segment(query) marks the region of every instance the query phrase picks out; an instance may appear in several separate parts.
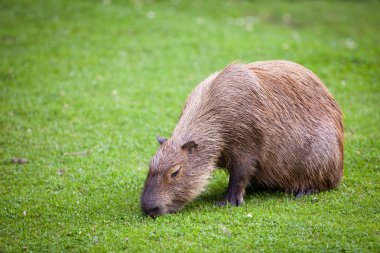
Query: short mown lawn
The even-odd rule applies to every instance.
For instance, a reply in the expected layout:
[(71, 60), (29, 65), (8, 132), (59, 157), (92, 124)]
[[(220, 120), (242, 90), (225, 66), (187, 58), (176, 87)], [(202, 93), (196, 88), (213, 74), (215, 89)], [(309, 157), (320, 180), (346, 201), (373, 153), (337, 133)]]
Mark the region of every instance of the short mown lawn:
[[(375, 1), (179, 1), (131, 1), (1, 0), (0, 8), (0, 252), (68, 252), (73, 251), (194, 252), (380, 252), (380, 3)], [(203, 194), (179, 213), (151, 219), (140, 212), (139, 199), (151, 158), (158, 146), (154, 135), (170, 136), (188, 94), (204, 77), (234, 61), (250, 62), (271, 59), (284, 59), (298, 62), (315, 72), (323, 81), (340, 104), (344, 113), (345, 141), (345, 175), (342, 184), (336, 190), (299, 198), (280, 192), (249, 192), (242, 207), (217, 207), (214, 202), (220, 200), (227, 186), (228, 174), (217, 170)], [(12, 158), (25, 158), (29, 162), (17, 161)]]

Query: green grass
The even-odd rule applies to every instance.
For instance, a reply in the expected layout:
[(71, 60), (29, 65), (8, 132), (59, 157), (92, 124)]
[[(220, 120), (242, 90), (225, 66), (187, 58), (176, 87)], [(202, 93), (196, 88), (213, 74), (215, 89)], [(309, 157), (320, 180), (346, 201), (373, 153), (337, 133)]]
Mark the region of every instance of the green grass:
[[(256, 2), (234, 1), (130, 1), (26, 1), (1, 0), (0, 5), (0, 125), (0, 252), (40, 251), (109, 251), (154, 252), (158, 251), (195, 252), (380, 252), (380, 59), (380, 2), (348, 1)], [(179, 213), (152, 219), (144, 217), (140, 212), (139, 197), (148, 168), (149, 159), (158, 147), (154, 135), (170, 136), (187, 95), (206, 76), (235, 60), (249, 62), (269, 59), (285, 59), (298, 62), (312, 70), (323, 80), (340, 104), (344, 112), (345, 134), (345, 177), (339, 189), (298, 199), (280, 192), (255, 192), (248, 194), (242, 207), (215, 207), (214, 202), (222, 197), (227, 185), (227, 176), (223, 171), (216, 172), (207, 189), (200, 197)], [(12, 157), (25, 157), (30, 163), (20, 165), (11, 163)], [(89, 151), (89, 156), (65, 156), (66, 152)]]

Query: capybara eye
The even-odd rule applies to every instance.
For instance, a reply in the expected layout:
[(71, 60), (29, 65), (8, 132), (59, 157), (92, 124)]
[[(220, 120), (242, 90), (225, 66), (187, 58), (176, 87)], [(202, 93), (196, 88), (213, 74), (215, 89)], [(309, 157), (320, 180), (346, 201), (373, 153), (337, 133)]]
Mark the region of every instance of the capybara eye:
[(172, 172), (171, 178), (172, 178), (176, 177), (179, 173), (181, 169), (181, 167), (179, 167), (173, 174)]

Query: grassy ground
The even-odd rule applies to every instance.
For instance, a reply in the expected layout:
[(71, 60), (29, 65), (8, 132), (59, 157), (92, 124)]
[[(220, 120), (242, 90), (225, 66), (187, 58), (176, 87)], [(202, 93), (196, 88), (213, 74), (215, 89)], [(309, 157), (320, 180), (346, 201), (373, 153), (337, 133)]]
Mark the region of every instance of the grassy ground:
[[(380, 62), (379, 3), (357, 1), (296, 2), (194, 1), (125, 2), (119, 1), (24, 1), (2, 0), (0, 4), (0, 125), (0, 251), (136, 251), (243, 252), (247, 251), (298, 252), (380, 252), (379, 190), (380, 172)], [(221, 198), (227, 183), (227, 174), (217, 171), (208, 188), (199, 198), (180, 213), (152, 219), (142, 216), (139, 207), (139, 197), (150, 159), (157, 147), (154, 134), (170, 135), (187, 95), (197, 83), (209, 74), (236, 60), (247, 62), (269, 59), (287, 59), (301, 63), (319, 75), (342, 106), (345, 124), (345, 179), (337, 190), (297, 199), (284, 193), (254, 192), (247, 195), (245, 206), (217, 208), (213, 202)], [(26, 164), (12, 164), (11, 157), (23, 157), (30, 161)], [(72, 156), (69, 152), (88, 152), (88, 156)]]

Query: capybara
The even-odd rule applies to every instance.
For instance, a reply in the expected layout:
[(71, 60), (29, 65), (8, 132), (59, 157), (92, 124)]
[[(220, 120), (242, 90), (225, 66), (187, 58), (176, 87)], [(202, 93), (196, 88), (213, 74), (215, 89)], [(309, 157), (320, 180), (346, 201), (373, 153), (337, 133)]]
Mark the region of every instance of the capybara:
[(166, 139), (156, 136), (160, 146), (150, 163), (149, 170), (141, 198), (141, 207), (144, 213), (150, 216), (156, 216), (178, 211), (201, 193), (215, 168), (223, 168), (229, 171), (229, 182), (226, 194), (220, 204), (241, 205), (245, 191), (248, 185), (280, 190), (300, 196), (327, 190), (338, 186), (343, 175), (343, 135), (342, 114), (339, 106), (322, 82), (313, 72), (298, 64), (287, 61), (264, 61), (247, 64), (231, 64), (221, 71), (210, 75), (195, 88), (188, 98), (178, 122), (170, 138)]

